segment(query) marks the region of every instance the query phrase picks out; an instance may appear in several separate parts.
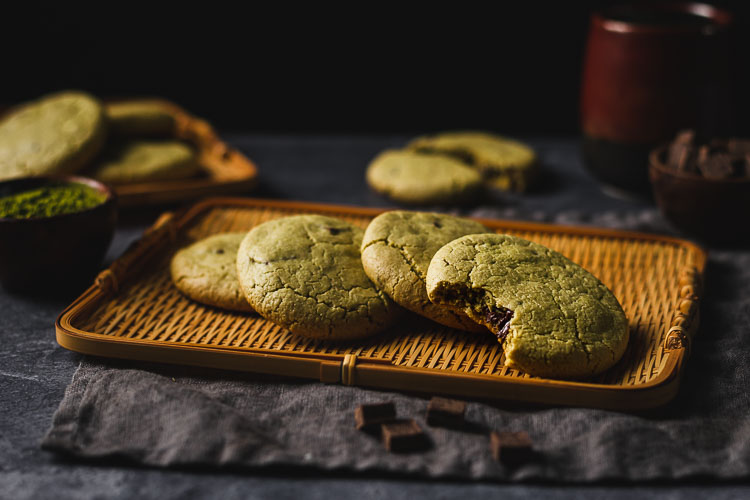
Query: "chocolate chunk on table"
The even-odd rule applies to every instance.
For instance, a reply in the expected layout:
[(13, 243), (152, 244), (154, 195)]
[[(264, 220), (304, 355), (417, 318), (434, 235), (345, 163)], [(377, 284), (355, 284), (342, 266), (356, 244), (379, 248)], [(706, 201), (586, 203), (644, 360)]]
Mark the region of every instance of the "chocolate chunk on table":
[(493, 431), (490, 436), (490, 441), (493, 457), (497, 460), (507, 465), (519, 465), (532, 459), (533, 455), (532, 442), (527, 432), (497, 432)]
[(381, 425), (383, 441), (386, 449), (393, 452), (400, 452), (421, 451), (430, 446), (427, 437), (417, 423), (412, 419), (407, 420), (398, 420), (387, 423)]
[(374, 430), (379, 428), (381, 424), (394, 420), (396, 416), (396, 410), (393, 402), (387, 402), (383, 403), (367, 404), (358, 407), (355, 411), (355, 416), (356, 428), (359, 430)]
[(455, 428), (459, 428), (463, 426), (465, 422), (464, 418), (466, 407), (466, 402), (450, 399), (437, 397), (433, 397), (428, 404), (426, 419), (428, 425), (435, 426)]

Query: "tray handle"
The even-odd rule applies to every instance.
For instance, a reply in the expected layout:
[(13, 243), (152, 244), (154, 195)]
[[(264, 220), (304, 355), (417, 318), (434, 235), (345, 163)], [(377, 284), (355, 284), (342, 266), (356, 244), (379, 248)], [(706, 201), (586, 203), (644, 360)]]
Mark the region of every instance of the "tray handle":
[(697, 315), (699, 302), (700, 282), (700, 274), (696, 268), (692, 266), (686, 266), (681, 270), (678, 283), (680, 288), (677, 306), (673, 314), (669, 330), (664, 342), (664, 350), (667, 352), (685, 348), (689, 356), (692, 341), (691, 332), (694, 331), (692, 327)]
[[(157, 219), (154, 224), (145, 230), (142, 237), (130, 244), (122, 256), (115, 260), (110, 266), (99, 273), (95, 279), (95, 285), (106, 295), (112, 293), (117, 295), (126, 271), (133, 263), (137, 259), (159, 247), (165, 242), (173, 243), (177, 237), (177, 227), (175, 214), (171, 212), (164, 212)], [(167, 238), (162, 237), (166, 234)]]

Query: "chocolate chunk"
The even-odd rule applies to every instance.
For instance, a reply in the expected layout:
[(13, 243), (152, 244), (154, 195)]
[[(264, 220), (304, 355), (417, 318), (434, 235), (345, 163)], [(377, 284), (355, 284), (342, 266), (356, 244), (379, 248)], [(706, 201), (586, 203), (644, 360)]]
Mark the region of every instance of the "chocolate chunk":
[(425, 449), (429, 446), (429, 442), (426, 436), (418, 425), (412, 418), (408, 420), (398, 420), (387, 423), (381, 425), (383, 441), (386, 449), (393, 452), (400, 452), (421, 451)]
[(668, 165), (672, 168), (684, 172), (690, 172), (697, 173), (698, 171), (696, 164), (696, 152), (695, 148), (689, 145), (683, 145), (677, 144), (670, 147)]
[(695, 134), (691, 129), (678, 133), (673, 143), (669, 144), (667, 164), (674, 169), (682, 171), (690, 171), (695, 149), (693, 145)]
[(507, 465), (514, 466), (527, 462), (533, 458), (532, 442), (527, 432), (497, 432), (493, 431), (490, 436), (491, 449), (494, 458), (499, 461)]
[(328, 230), (331, 235), (335, 236), (341, 233), (349, 230), (348, 228), (341, 228), (327, 227)]
[(355, 410), (355, 416), (356, 428), (359, 430), (373, 430), (378, 429), (381, 424), (394, 420), (396, 416), (396, 410), (393, 402), (381, 403), (362, 405)]
[(700, 148), (698, 166), (703, 176), (709, 179), (723, 179), (731, 177), (735, 171), (731, 155), (727, 153), (722, 153), (710, 154), (706, 152), (708, 147), (704, 146)]
[(695, 139), (695, 131), (687, 129), (689, 130), (683, 130), (678, 132), (674, 139), (674, 143), (685, 144), (692, 145)]
[(733, 138), (728, 140), (727, 145), (727, 151), (732, 155), (740, 157), (743, 157), (750, 154), (750, 139), (743, 139)]
[(464, 416), (466, 408), (466, 402), (438, 397), (433, 397), (428, 404), (426, 418), (428, 425), (433, 426), (456, 428), (464, 427)]
[(484, 314), (485, 312), (485, 322), (489, 325), (491, 330), (498, 338), (501, 343), (503, 342), (509, 331), (509, 323), (513, 316), (513, 311), (502, 307), (493, 308), (485, 307)]
[(728, 152), (728, 144), (727, 140), (719, 138), (713, 138), (708, 143), (711, 153), (723, 152), (724, 153)]

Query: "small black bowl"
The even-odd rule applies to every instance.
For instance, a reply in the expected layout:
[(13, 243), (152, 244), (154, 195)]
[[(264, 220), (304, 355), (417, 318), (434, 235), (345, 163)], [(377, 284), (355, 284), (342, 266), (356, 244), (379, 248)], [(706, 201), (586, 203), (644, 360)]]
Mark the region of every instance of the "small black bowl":
[(649, 174), (655, 199), (664, 217), (680, 230), (706, 243), (737, 245), (743, 245), (750, 242), (750, 229), (747, 224), (750, 213), (750, 178), (708, 179), (696, 174), (677, 171), (667, 166), (666, 159), (668, 146), (664, 145), (651, 152)]
[(117, 219), (117, 201), (114, 192), (104, 184), (89, 178), (74, 176), (45, 176), (20, 178), (0, 182), (0, 198), (51, 184), (67, 183), (85, 185), (106, 195), (105, 200), (100, 204), (82, 211), (48, 217), (23, 219), (9, 218), (0, 218), (0, 282), (9, 291), (31, 292), (41, 295), (54, 295), (59, 292), (69, 292), (91, 282), (99, 268), (113, 237)]

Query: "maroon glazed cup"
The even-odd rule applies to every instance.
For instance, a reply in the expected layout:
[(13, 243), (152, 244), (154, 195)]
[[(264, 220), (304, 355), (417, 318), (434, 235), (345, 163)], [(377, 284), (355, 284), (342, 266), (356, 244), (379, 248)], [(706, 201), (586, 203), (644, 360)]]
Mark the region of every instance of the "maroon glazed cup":
[(605, 185), (632, 193), (645, 194), (649, 191), (648, 174), (648, 153), (656, 146), (671, 139), (677, 131), (687, 128), (695, 129), (700, 136), (711, 137), (727, 135), (731, 120), (729, 61), (729, 28), (733, 17), (728, 12), (705, 4), (680, 2), (620, 5), (592, 15), (583, 69), (581, 104), (584, 162), (589, 171)]

